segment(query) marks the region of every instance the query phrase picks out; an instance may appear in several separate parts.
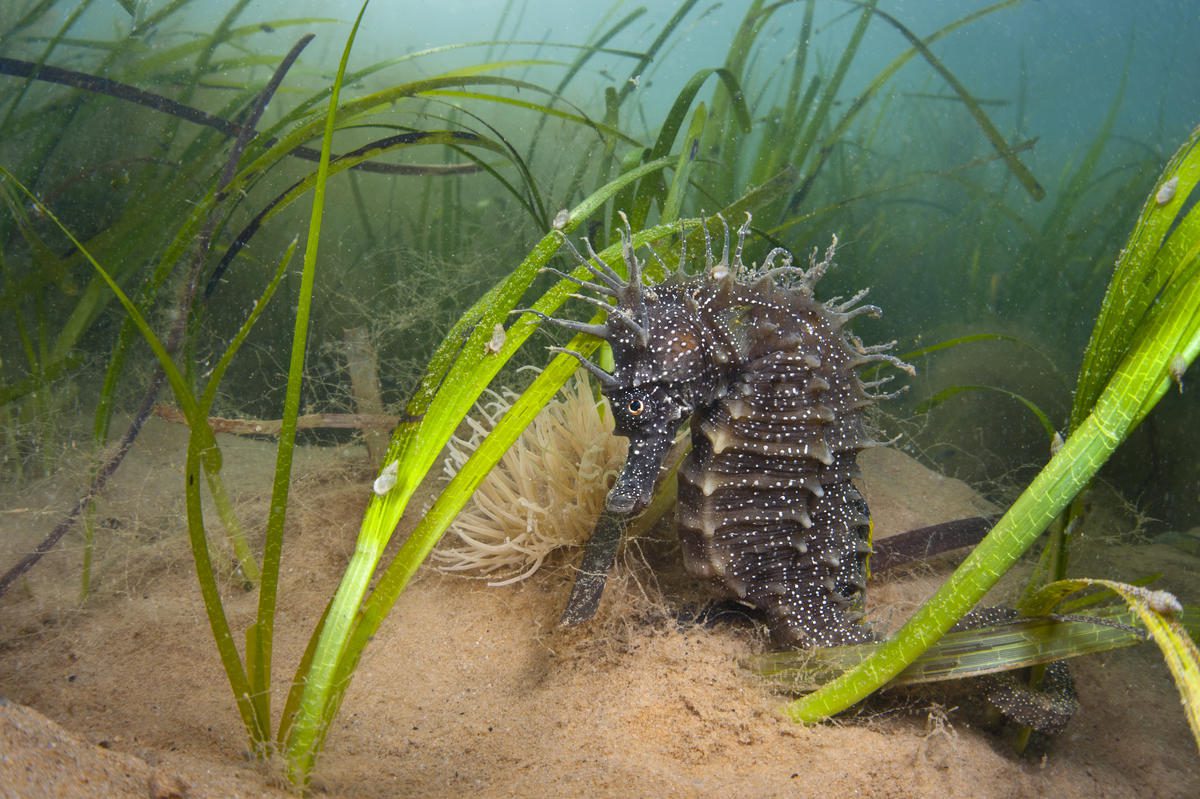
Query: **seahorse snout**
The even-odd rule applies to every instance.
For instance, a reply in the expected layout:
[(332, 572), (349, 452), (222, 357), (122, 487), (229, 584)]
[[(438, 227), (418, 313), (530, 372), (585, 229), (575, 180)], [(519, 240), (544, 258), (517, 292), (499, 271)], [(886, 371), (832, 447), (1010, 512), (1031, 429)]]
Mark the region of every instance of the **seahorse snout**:
[(663, 462), (672, 442), (670, 435), (630, 436), (630, 445), (626, 463), (607, 497), (606, 508), (610, 513), (631, 514), (641, 511), (650, 503)]

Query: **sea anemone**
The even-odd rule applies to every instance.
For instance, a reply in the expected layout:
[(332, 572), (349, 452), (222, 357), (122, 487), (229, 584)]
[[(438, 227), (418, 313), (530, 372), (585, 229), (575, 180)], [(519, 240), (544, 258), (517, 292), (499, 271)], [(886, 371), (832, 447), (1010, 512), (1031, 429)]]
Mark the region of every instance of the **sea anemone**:
[[(442, 545), (433, 554), (440, 571), (466, 572), (491, 579), (488, 585), (507, 585), (524, 579), (536, 572), (550, 553), (559, 548), (582, 545), (587, 540), (602, 509), (608, 491), (624, 460), (627, 440), (612, 435), (613, 421), (606, 403), (595, 398), (582, 372), (566, 385), (558, 397), (550, 401), (479, 486), (469, 504), (459, 515)], [(516, 393), (506, 390), (477, 405), (477, 415), (468, 419), (471, 435), (451, 438), (443, 470), (452, 477), (516, 399)]]

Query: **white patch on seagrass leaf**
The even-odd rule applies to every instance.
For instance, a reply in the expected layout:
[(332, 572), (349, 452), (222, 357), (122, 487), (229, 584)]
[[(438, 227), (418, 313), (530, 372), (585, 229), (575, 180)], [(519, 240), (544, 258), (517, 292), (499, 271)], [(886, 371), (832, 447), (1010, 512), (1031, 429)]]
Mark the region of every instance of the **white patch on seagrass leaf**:
[(1168, 616), (1182, 613), (1182, 605), (1174, 595), (1164, 590), (1151, 590), (1143, 589), (1137, 592), (1151, 609), (1160, 614)]
[(1169, 374), (1171, 379), (1177, 385), (1180, 395), (1183, 391), (1183, 378), (1188, 366), (1186, 359), (1180, 354), (1176, 354), (1172, 359), (1169, 366)]
[(1178, 184), (1178, 176), (1174, 176), (1161, 186), (1155, 196), (1155, 200), (1158, 206), (1162, 206), (1167, 204), (1174, 198)]
[(498, 323), (494, 327), (491, 339), (484, 347), (486, 353), (491, 354), (498, 354), (506, 342), (506, 332), (502, 324)]
[(373, 484), (373, 489), (376, 494), (381, 497), (387, 494), (397, 483), (399, 461), (395, 460), (388, 464), (381, 472), (375, 480)]

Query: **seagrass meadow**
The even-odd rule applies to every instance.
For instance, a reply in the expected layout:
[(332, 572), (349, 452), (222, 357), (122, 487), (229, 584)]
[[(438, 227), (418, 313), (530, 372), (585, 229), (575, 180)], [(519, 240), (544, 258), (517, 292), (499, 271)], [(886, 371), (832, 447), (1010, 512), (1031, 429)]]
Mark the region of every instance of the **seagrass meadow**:
[[(843, 0), (642, 3), (202, 0), (6, 0), (0, 7), (0, 796), (709, 796), (1200, 796), (1200, 413), (1193, 362), (1200, 351), (1200, 15), (1189, 0), (1071, 2)], [(786, 263), (822, 273), (816, 299), (847, 311), (862, 288), (883, 313), (856, 320), (846, 341), (864, 385), (890, 397), (868, 410), (853, 497), (866, 497), (874, 546), (860, 644), (775, 650), (762, 619), (719, 608), (683, 565), (672, 512), (685, 435), (636, 517), (601, 510), (626, 456), (606, 400), (616, 319), (637, 320), (604, 298), (658, 296), (624, 281), (717, 272), (705, 255), (734, 246), (737, 264)], [(954, 625), (980, 604), (1010, 609), (967, 628)]]

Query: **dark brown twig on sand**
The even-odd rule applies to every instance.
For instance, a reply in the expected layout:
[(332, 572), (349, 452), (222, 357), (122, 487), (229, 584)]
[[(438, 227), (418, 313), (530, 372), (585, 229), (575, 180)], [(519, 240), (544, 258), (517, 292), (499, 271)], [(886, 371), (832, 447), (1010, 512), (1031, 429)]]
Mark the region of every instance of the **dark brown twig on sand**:
[[(315, 413), (302, 415), (297, 418), (297, 429), (354, 429), (366, 431), (390, 431), (406, 418), (388, 414)], [(277, 436), (282, 428), (282, 419), (237, 419), (210, 416), (207, 421), (214, 433), (254, 436)], [(154, 406), (153, 414), (169, 422), (187, 425), (188, 421), (182, 411), (172, 406), (159, 404)]]
[(908, 563), (927, 560), (937, 555), (956, 549), (973, 546), (979, 542), (991, 528), (994, 520), (983, 517), (969, 517), (919, 528), (878, 540), (874, 545), (875, 551), (870, 560), (871, 570), (878, 572), (897, 567)]

